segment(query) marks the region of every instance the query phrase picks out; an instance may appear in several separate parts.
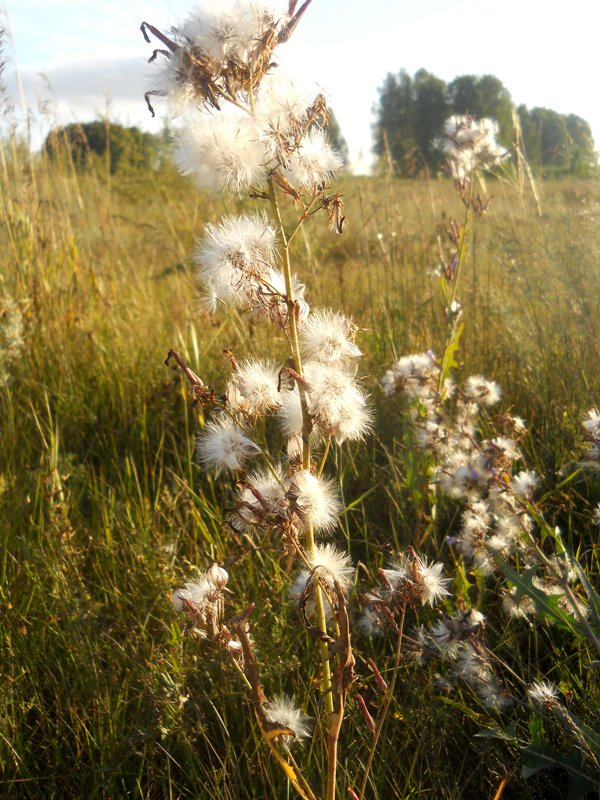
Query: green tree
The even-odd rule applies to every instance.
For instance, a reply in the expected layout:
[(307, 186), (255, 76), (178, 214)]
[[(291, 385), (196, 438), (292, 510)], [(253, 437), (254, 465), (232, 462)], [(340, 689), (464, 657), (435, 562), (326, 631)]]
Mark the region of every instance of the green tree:
[(374, 128), (374, 153), (382, 159), (391, 157), (396, 173), (403, 175), (412, 175), (418, 171), (418, 160), (415, 136), (415, 123), (416, 109), (413, 78), (403, 69), (397, 76), (388, 73), (380, 90), (379, 100), (375, 110), (377, 118)]
[(53, 129), (46, 138), (43, 149), (52, 158), (69, 157), (77, 167), (82, 167), (100, 158), (112, 173), (125, 167), (142, 168), (156, 168), (162, 163), (167, 145), (163, 137), (144, 132), (135, 127), (127, 127), (101, 120), (86, 123), (75, 123)]
[(577, 174), (584, 177), (593, 174), (597, 165), (595, 146), (590, 127), (586, 121), (576, 115), (563, 115), (551, 109), (536, 107), (530, 110), (521, 105), (518, 110), (527, 159), (532, 167), (536, 168), (546, 175)]
[(512, 99), (510, 93), (499, 79), (491, 75), (478, 76), (467, 75), (457, 77), (448, 86), (448, 101), (454, 114), (469, 114), (479, 119), (486, 117), (496, 120), (499, 125), (498, 141), (508, 147), (512, 144)]
[(434, 168), (440, 166), (440, 157), (439, 150), (435, 145), (435, 139), (441, 132), (443, 125), (449, 114), (449, 105), (447, 97), (447, 87), (445, 81), (421, 68), (414, 76), (414, 100), (415, 104), (414, 125), (414, 138), (425, 163), (430, 167)]

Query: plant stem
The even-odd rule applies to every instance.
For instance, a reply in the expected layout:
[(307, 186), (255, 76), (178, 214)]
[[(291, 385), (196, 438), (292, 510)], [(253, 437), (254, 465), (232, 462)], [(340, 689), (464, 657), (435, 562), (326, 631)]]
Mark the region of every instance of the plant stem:
[(392, 677), (386, 692), (383, 705), (382, 710), (378, 718), (375, 730), (373, 734), (373, 739), (369, 753), (365, 770), (358, 795), (360, 800), (364, 800), (364, 796), (378, 741), (384, 725), (389, 709), (393, 695), (399, 666), (401, 651), (405, 613), (403, 608), (398, 628), (398, 635)]
[[(302, 377), (302, 363), (298, 337), (296, 307), (292, 292), (292, 279), (289, 243), (283, 223), (273, 180), (268, 181), (268, 190), (272, 211), (276, 221), (283, 248), (283, 262), (290, 341), (294, 370)], [(310, 471), (311, 465), (310, 436), (312, 425), (307, 403), (304, 387), (298, 382), (303, 421), (302, 436), (302, 465), (304, 470)], [(321, 641), (319, 645), (321, 665), (321, 688), (324, 698), (326, 710), (330, 715), (333, 711), (333, 701), (331, 689), (331, 679), (328, 647), (326, 642)], [(316, 584), (314, 590), (317, 627), (322, 633), (326, 633), (326, 622), (322, 591)], [(306, 550), (309, 555), (314, 554), (315, 546), (313, 525), (309, 524), (306, 531)]]
[(459, 259), (454, 278), (454, 283), (451, 298), (450, 309), (451, 311), (456, 298), (456, 294), (460, 275), (462, 271), (462, 267), (465, 259), (466, 251), (466, 237), (470, 212), (473, 189), (472, 183), (470, 183), (468, 197), (466, 204), (465, 215), (459, 245), (459, 251), (458, 253)]

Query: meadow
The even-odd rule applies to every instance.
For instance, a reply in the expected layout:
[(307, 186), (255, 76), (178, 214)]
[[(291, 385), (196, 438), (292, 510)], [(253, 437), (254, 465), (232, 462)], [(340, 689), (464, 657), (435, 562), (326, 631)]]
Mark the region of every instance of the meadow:
[[(0, 168), (0, 601), (0, 794), (7, 798), (282, 798), (296, 796), (261, 740), (240, 676), (223, 656), (185, 634), (171, 606), (171, 591), (216, 561), (230, 572), (231, 603), (238, 613), (253, 602), (252, 629), (265, 687), (317, 696), (318, 663), (289, 592), (293, 566), (258, 538), (240, 534), (226, 524), (233, 490), (207, 473), (195, 456), (196, 436), (206, 422), (176, 364), (164, 365), (168, 350), (175, 349), (208, 385), (222, 388), (231, 368), (223, 352), (286, 359), (285, 349), (247, 315), (231, 310), (211, 315), (202, 307), (191, 253), (205, 223), (250, 207), (247, 200), (209, 199), (169, 168), (109, 172), (100, 160), (83, 169), (30, 152), (15, 139), (3, 141)], [(543, 618), (509, 619), (500, 610), (497, 585), (474, 577), (445, 539), (457, 526), (456, 504), (441, 502), (434, 517), (428, 504), (427, 479), (413, 450), (406, 411), (400, 399), (384, 397), (380, 377), (400, 356), (429, 349), (441, 357), (449, 334), (435, 269), (449, 249), (448, 226), (465, 211), (450, 181), (341, 176), (337, 183), (350, 225), (341, 237), (315, 222), (293, 242), (294, 269), (306, 282), (309, 302), (353, 316), (364, 355), (357, 368), (375, 414), (372, 433), (330, 456), (345, 509), (333, 539), (350, 550), (361, 582), (409, 545), (446, 564), (454, 595), (467, 599), (487, 615), (486, 636), (506, 685), (550, 679), (592, 740), (599, 720), (598, 658), (591, 641)], [(578, 467), (585, 446), (581, 422), (600, 399), (600, 182), (568, 179), (537, 184), (537, 203), (529, 183), (510, 178), (487, 181), (490, 205), (470, 230), (461, 287), (465, 328), (456, 355), (458, 376), (482, 374), (502, 386), (501, 410), (524, 417), (528, 431), (521, 445), (528, 467), (540, 474), (545, 522), (561, 529), (565, 544), (597, 587), (599, 572), (598, 531), (592, 517), (600, 499), (599, 472)], [(401, 662), (367, 798), (525, 798), (593, 797), (594, 758), (549, 715), (538, 714), (524, 701), (502, 710), (486, 709), (468, 686), (449, 685), (438, 660), (410, 660)], [(340, 796), (345, 798), (365, 765), (371, 733), (351, 693), (338, 756)], [(370, 656), (389, 680), (395, 645), (385, 636), (358, 635), (357, 688), (376, 717), (380, 702), (365, 657)], [(313, 786), (323, 773), (317, 735), (302, 750)]]

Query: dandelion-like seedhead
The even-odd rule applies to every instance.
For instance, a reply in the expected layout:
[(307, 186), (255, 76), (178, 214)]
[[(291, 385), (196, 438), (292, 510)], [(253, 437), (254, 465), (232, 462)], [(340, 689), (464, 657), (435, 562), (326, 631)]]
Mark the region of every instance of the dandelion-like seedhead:
[(215, 116), (192, 116), (176, 134), (175, 162), (182, 174), (191, 177), (199, 188), (217, 194), (227, 191), (240, 195), (248, 191), (253, 185), (261, 185), (267, 177), (265, 148), (260, 139), (260, 134), (252, 117), (235, 112), (222, 112)]
[(305, 470), (301, 470), (294, 475), (287, 495), (295, 511), (303, 522), (312, 525), (317, 533), (329, 533), (337, 523), (341, 505), (332, 481), (318, 477)]
[(588, 442), (588, 447), (584, 454), (585, 463), (595, 467), (600, 461), (600, 411), (594, 407), (588, 413), (582, 424), (585, 437)]
[[(186, 617), (191, 623), (190, 631), (197, 637), (203, 639), (209, 638), (213, 640), (219, 635), (224, 612), (224, 591), (228, 582), (229, 576), (226, 570), (215, 563), (206, 572), (201, 574), (195, 581), (185, 583), (183, 587), (175, 589), (172, 595), (172, 608), (177, 613), (184, 613)], [(229, 637), (226, 631), (223, 641), (228, 642)]]
[(217, 2), (206, 1), (167, 35), (145, 22), (141, 29), (147, 41), (151, 42), (148, 32), (168, 49), (155, 50), (149, 61), (158, 64), (159, 72), (154, 87), (146, 97), (150, 110), (154, 114), (149, 95), (168, 96), (176, 107), (182, 103), (202, 106), (219, 110), (224, 102), (244, 100), (271, 67), (273, 49), (290, 34), (297, 19), (290, 19), (283, 3), (268, 3), (261, 0), (225, 0)]
[(247, 360), (239, 364), (228, 385), (226, 394), (227, 404), (231, 411), (239, 413), (251, 418), (262, 416), (281, 407), (281, 394), (278, 389), (279, 377), (279, 371), (273, 361), (255, 361)]
[(450, 579), (443, 575), (443, 563), (431, 563), (425, 558), (418, 555), (411, 549), (407, 554), (390, 563), (389, 568), (379, 570), (384, 586), (369, 594), (365, 598), (366, 603), (372, 610), (385, 616), (387, 612), (393, 612), (399, 609), (403, 611), (418, 604), (434, 606), (440, 599), (449, 594), (447, 587)]
[(299, 335), (303, 353), (307, 358), (331, 364), (344, 359), (360, 357), (362, 353), (354, 341), (356, 327), (353, 322), (342, 314), (326, 309), (318, 309), (311, 314), (303, 325)]
[(310, 736), (311, 730), (311, 719), (300, 709), (295, 706), (295, 698), (284, 695), (280, 695), (273, 698), (265, 703), (264, 709), (269, 718), (272, 722), (277, 724), (292, 731), (294, 738), (300, 742)]
[(557, 704), (558, 690), (550, 681), (539, 681), (533, 683), (527, 691), (528, 696), (534, 704), (545, 707)]
[(260, 453), (261, 449), (252, 441), (236, 423), (228, 417), (223, 415), (214, 419), (207, 423), (205, 430), (198, 438), (197, 445), (197, 451), (200, 461), (208, 468), (213, 470), (218, 476), (224, 469), (239, 470), (243, 468), (248, 458)]
[(437, 391), (437, 385), (439, 373), (439, 369), (432, 354), (428, 353), (422, 353), (402, 357), (391, 369), (386, 372), (382, 379), (382, 385), (384, 392), (387, 396), (402, 392), (411, 400), (416, 399), (429, 400)]
[(255, 527), (275, 526), (285, 524), (289, 518), (290, 513), (287, 492), (289, 485), (289, 479), (285, 479), (281, 467), (273, 472), (267, 470), (250, 473), (239, 489), (237, 502), (230, 516), (230, 523), (235, 530), (246, 531)]
[(306, 363), (304, 367), (304, 375), (307, 386), (307, 402), (314, 424), (326, 435), (333, 436), (340, 445), (347, 440), (361, 440), (371, 428), (372, 420), (371, 413), (367, 405), (367, 397), (357, 384), (353, 376), (340, 364), (328, 363), (314, 360)]
[(491, 406), (497, 403), (501, 398), (501, 391), (499, 386), (496, 382), (488, 380), (479, 375), (474, 375), (467, 379), (465, 387), (465, 392), (468, 397), (486, 406)]
[(533, 471), (520, 471), (513, 479), (511, 483), (511, 490), (515, 496), (525, 499), (531, 499), (540, 482), (537, 473)]
[(287, 180), (293, 185), (308, 193), (317, 193), (326, 187), (342, 165), (342, 160), (327, 142), (324, 132), (318, 129), (309, 130), (298, 149), (291, 153), (284, 170), (284, 174)]
[(336, 579), (343, 588), (346, 588), (354, 571), (354, 567), (349, 554), (343, 552), (331, 544), (318, 544), (311, 553), (308, 554), (307, 558), (310, 568), (318, 571), (320, 577), (327, 581), (330, 576)]
[(478, 120), (470, 116), (453, 115), (445, 122), (442, 135), (437, 141), (438, 147), (445, 155), (449, 171), (453, 178), (460, 184), (464, 185), (470, 180), (472, 173), (479, 169), (490, 169), (500, 164), (508, 155), (507, 150), (497, 144), (496, 139), (499, 132), (499, 127), (496, 121), (486, 118)]
[(417, 556), (416, 567), (417, 582), (420, 583), (420, 598), (423, 605), (428, 603), (432, 606), (436, 604), (441, 598), (450, 594), (447, 588), (450, 578), (443, 575), (443, 563), (430, 563), (425, 557)]
[(276, 247), (276, 232), (263, 214), (225, 218), (217, 225), (207, 224), (203, 238), (198, 243), (195, 254), (196, 261), (200, 267), (200, 277), (214, 297), (224, 304), (235, 306), (247, 306), (252, 302), (256, 294), (269, 285), (269, 279)]

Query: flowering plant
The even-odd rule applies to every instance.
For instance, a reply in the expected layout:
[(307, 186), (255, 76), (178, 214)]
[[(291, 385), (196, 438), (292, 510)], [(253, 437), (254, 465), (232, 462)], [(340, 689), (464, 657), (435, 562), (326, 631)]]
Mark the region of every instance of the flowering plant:
[[(327, 800), (336, 798), (339, 737), (349, 697), (372, 735), (363, 769), (349, 795), (364, 800), (379, 739), (391, 705), (404, 644), (413, 660), (432, 655), (455, 666), (449, 674), (474, 688), (487, 708), (498, 710), (511, 702), (510, 693), (496, 675), (494, 658), (484, 641), (485, 617), (477, 608), (463, 607), (405, 635), (407, 615), (427, 611), (451, 597), (442, 563), (433, 563), (410, 547), (378, 572), (380, 582), (360, 596), (360, 629), (369, 634), (390, 630), (397, 639), (391, 677), (387, 682), (373, 659), (366, 659), (382, 700), (376, 721), (358, 690), (350, 608), (354, 569), (350, 554), (323, 540), (335, 535), (342, 506), (335, 477), (327, 476), (334, 449), (366, 437), (373, 425), (368, 396), (357, 374), (359, 326), (341, 312), (309, 307), (310, 290), (292, 270), (293, 243), (300, 229), (320, 213), (333, 233), (342, 234), (347, 226), (340, 194), (328, 188), (342, 161), (327, 142), (328, 107), (321, 92), (306, 92), (279, 66), (277, 49), (293, 33), (310, 3), (230, 0), (200, 7), (168, 36), (146, 22), (141, 27), (148, 42), (150, 33), (168, 49), (155, 49), (150, 60), (160, 68), (155, 87), (145, 95), (152, 113), (151, 96), (165, 96), (170, 110), (182, 117), (176, 133), (176, 164), (203, 191), (248, 196), (264, 208), (207, 224), (194, 253), (207, 310), (235, 309), (278, 333), (288, 349), (287, 361), (241, 359), (227, 350), (232, 373), (222, 393), (212, 390), (174, 350), (170, 352), (190, 384), (193, 402), (202, 404), (211, 414), (197, 440), (197, 457), (206, 470), (235, 477), (235, 495), (226, 520), (232, 531), (251, 540), (258, 536), (298, 570), (290, 591), (304, 626), (318, 646), (320, 700), (314, 737), (323, 741)], [(464, 504), (460, 532), (447, 541), (482, 579), (498, 570), (512, 576), (510, 562), (525, 559), (548, 574), (536, 583), (537, 591), (552, 595), (551, 568), (534, 535), (535, 512), (529, 507), (540, 479), (531, 471), (514, 472), (525, 427), (518, 417), (504, 416), (504, 429), (495, 436), (482, 436), (480, 414), (500, 402), (500, 386), (478, 374), (469, 377), (462, 388), (454, 382), (455, 356), (463, 329), (463, 310), (458, 297), (459, 278), (465, 262), (468, 224), (487, 211), (488, 200), (473, 196), (472, 177), (478, 170), (499, 164), (506, 154), (495, 144), (496, 123), (455, 117), (447, 122), (441, 144), (465, 207), (464, 225), (452, 224), (455, 251), (449, 261), (441, 259), (439, 274), (449, 333), (441, 360), (430, 352), (402, 357), (382, 377), (385, 395), (405, 394), (417, 451), (422, 452), (433, 498), (440, 493)], [(267, 697), (251, 633), (252, 598), (235, 614), (230, 613), (229, 573), (214, 563), (194, 581), (188, 581), (172, 595), (173, 609), (187, 619), (187, 632), (224, 652), (248, 689), (261, 737), (302, 799), (317, 797), (291, 749), (314, 730), (302, 704), (285, 695)], [(515, 579), (504, 592), (505, 605), (517, 616), (537, 607)], [(277, 420), (285, 448), (271, 447), (260, 435), (260, 421), (269, 415)], [(588, 609), (569, 592), (561, 599), (563, 615), (580, 614), (583, 632)], [(283, 200), (292, 202), (291, 214), (283, 211)]]

